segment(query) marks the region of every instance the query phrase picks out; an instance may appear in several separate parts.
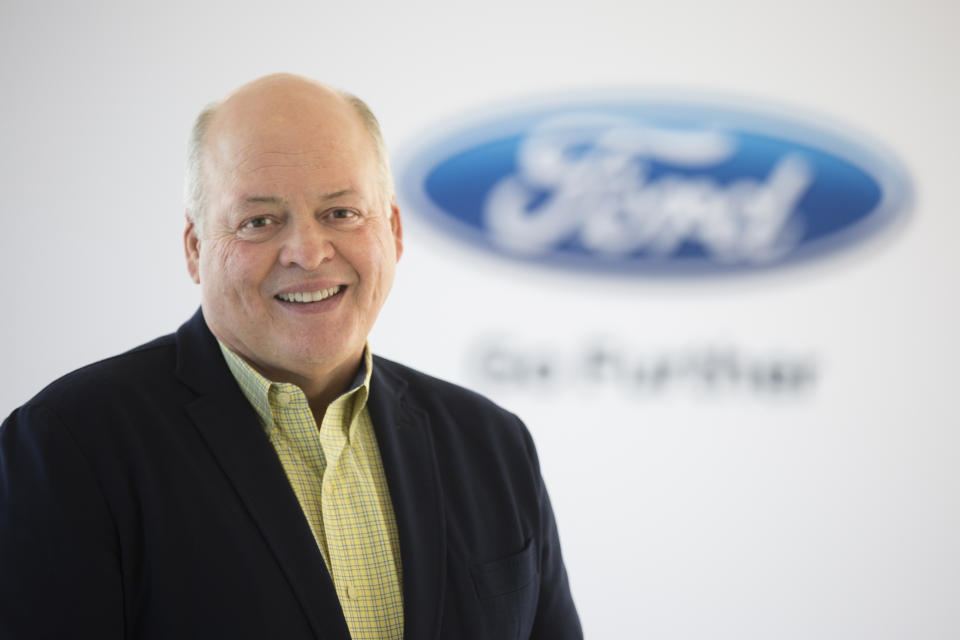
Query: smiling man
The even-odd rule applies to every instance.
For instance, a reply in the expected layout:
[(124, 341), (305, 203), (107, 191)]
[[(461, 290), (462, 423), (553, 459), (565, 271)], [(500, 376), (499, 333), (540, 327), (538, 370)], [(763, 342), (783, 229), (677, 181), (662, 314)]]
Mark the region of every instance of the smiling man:
[(70, 374), (49, 386), (8, 418), (0, 429), (0, 638), (370, 638), (580, 638), (582, 634), (568, 586), (553, 515), (530, 436), (520, 420), (480, 396), (371, 354), (366, 339), (391, 287), (402, 248), (401, 221), (378, 124), (362, 101), (304, 78), (279, 74), (253, 81), (199, 115), (190, 141), (184, 243), (189, 274), (201, 287), (201, 309), (175, 333)]

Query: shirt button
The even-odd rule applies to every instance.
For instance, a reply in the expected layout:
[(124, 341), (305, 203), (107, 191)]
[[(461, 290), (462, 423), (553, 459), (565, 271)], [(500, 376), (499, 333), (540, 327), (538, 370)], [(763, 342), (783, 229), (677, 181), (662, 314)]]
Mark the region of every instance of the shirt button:
[(350, 599), (354, 600), (359, 597), (359, 590), (352, 584), (347, 586), (347, 594)]
[(292, 398), (291, 394), (287, 392), (279, 392), (276, 396), (276, 400), (279, 405), (284, 407), (288, 405)]

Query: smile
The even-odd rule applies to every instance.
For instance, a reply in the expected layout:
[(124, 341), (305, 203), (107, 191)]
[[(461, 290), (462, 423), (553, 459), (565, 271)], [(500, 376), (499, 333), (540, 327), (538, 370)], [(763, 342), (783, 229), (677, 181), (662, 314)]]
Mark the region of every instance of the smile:
[(322, 301), (335, 295), (341, 292), (345, 287), (339, 285), (329, 288), (311, 292), (298, 292), (279, 294), (274, 297), (285, 302), (308, 303)]

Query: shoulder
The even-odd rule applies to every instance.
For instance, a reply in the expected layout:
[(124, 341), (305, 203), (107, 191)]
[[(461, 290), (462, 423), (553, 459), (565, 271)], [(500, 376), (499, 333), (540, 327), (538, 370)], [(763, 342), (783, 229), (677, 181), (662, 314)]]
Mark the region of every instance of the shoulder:
[(410, 401), (427, 408), (445, 408), (493, 417), (510, 422), (520, 422), (515, 415), (481, 394), (461, 386), (430, 375), (410, 367), (378, 356), (374, 356), (374, 371), (382, 373), (396, 389), (401, 390)]
[(116, 469), (135, 452), (153, 451), (170, 426), (180, 423), (183, 403), (193, 396), (176, 378), (176, 340), (171, 336), (164, 336), (129, 351), (80, 368), (54, 381), (7, 417), (0, 429), (0, 467), (7, 455), (10, 460), (28, 450), (58, 464), (83, 458), (93, 468), (105, 473), (107, 469)]
[(157, 391), (166, 387), (175, 378), (176, 356), (176, 337), (171, 334), (153, 340), (123, 353), (99, 361), (73, 371), (52, 382), (24, 405), (24, 409), (42, 406), (56, 413), (67, 415), (99, 407), (103, 409), (119, 406), (156, 395)]
[(479, 393), (384, 358), (375, 357), (374, 377), (384, 382), (396, 396), (396, 401), (409, 412), (421, 414), (430, 424), (435, 443), (442, 448), (449, 447), (480, 455), (484, 453), (497, 458), (507, 455), (517, 456), (516, 460), (534, 468), (538, 467), (536, 452), (529, 432), (519, 417)]

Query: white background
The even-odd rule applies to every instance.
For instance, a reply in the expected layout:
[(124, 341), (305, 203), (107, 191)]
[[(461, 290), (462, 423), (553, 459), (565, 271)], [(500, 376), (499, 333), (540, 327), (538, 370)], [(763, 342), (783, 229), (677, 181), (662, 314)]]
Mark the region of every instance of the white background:
[[(183, 265), (181, 187), (186, 134), (198, 109), (250, 78), (280, 70), (303, 73), (356, 93), (371, 103), (397, 156), (462, 112), (559, 91), (678, 89), (783, 105), (880, 142), (897, 155), (912, 177), (915, 198), (905, 222), (879, 239), (817, 263), (765, 275), (681, 282), (592, 276), (527, 267), (470, 249), (436, 232), (413, 210), (403, 210), (407, 244), (394, 291), (371, 340), (375, 351), (480, 389), (523, 417), (534, 434), (557, 512), (568, 569), (588, 638), (960, 638), (960, 442), (955, 404), (959, 347), (957, 169), (960, 165), (958, 5), (946, 0), (760, 2), (754, 1), (440, 2), (35, 2), (0, 0), (0, 119), (2, 359), (0, 410), (5, 415), (56, 376), (175, 329), (199, 304)], [(790, 357), (815, 362), (817, 382), (804, 393), (772, 395), (741, 386), (712, 391), (677, 383), (658, 393), (565, 383), (535, 389), (492, 386), (469, 367), (471, 349), (488, 334), (529, 353), (574, 351), (594, 335), (619, 343), (625, 354), (673, 354), (720, 345), (751, 357)]]

